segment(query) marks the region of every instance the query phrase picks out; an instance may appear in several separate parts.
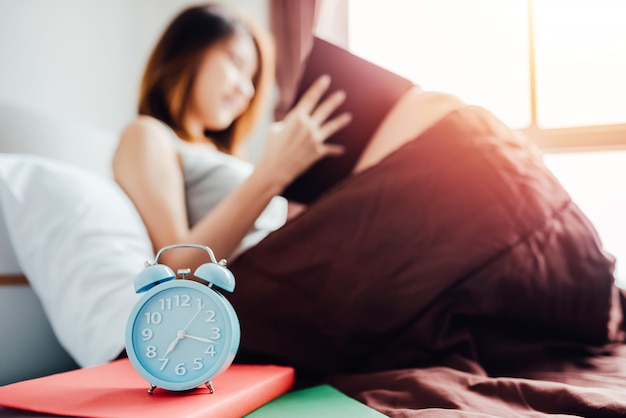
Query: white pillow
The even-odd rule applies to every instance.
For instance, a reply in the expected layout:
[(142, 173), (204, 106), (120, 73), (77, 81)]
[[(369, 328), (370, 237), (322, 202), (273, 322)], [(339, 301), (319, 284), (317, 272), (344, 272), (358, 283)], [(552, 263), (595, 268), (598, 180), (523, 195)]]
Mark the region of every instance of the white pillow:
[(112, 179), (78, 167), (43, 157), (20, 154), (0, 154), (0, 210), (19, 265), (40, 299), (56, 335), (60, 342), (81, 367), (103, 363), (117, 357), (124, 347), (124, 329), (130, 311), (138, 296), (134, 291), (134, 279), (146, 261), (154, 258), (151, 243), (144, 225), (133, 204)]

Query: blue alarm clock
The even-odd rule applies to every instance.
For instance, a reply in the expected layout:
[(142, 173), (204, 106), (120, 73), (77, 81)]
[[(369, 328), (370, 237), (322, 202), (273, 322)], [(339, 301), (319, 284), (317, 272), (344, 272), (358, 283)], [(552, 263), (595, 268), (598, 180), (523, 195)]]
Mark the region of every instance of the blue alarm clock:
[[(211, 379), (228, 368), (232, 362), (239, 347), (240, 337), (240, 326), (235, 310), (226, 298), (214, 288), (218, 287), (225, 291), (232, 292), (235, 286), (235, 277), (225, 265), (225, 260), (217, 261), (210, 247), (192, 244), (182, 244), (164, 247), (157, 254), (154, 263), (146, 262), (146, 268), (135, 277), (135, 289), (137, 293), (143, 293), (131, 311), (127, 324), (125, 341), (128, 358), (138, 373), (150, 383), (149, 394), (157, 387), (173, 391), (190, 390), (204, 383), (213, 394), (214, 389)], [(164, 252), (176, 248), (193, 248), (206, 250), (212, 262), (200, 265), (193, 274), (194, 278), (189, 278), (190, 269), (180, 269), (177, 276), (169, 266), (157, 263)]]

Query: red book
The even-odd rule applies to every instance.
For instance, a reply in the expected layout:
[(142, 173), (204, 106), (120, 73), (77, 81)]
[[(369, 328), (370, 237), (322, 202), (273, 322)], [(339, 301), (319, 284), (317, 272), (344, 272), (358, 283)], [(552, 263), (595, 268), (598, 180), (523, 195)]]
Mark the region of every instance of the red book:
[(192, 391), (172, 392), (157, 388), (151, 396), (147, 391), (150, 386), (133, 368), (127, 358), (102, 365), (80, 369), (16, 383), (0, 387), (0, 406), (62, 416), (99, 417), (151, 417), (241, 417), (289, 391), (294, 383), (294, 370), (289, 367), (266, 365), (247, 365), (233, 364), (223, 373), (211, 379), (216, 390), (212, 395), (204, 385)]

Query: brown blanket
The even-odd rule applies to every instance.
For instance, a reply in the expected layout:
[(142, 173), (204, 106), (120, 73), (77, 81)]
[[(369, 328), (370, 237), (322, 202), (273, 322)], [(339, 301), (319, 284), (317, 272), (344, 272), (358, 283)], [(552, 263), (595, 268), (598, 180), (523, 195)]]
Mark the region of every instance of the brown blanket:
[[(348, 178), (323, 196), (303, 213), (231, 264), (238, 286), (231, 298), (240, 318), (243, 335), (237, 361), (269, 362), (293, 365), (301, 381), (327, 380), (350, 395), (391, 416), (410, 416), (436, 412), (460, 416), (525, 416), (529, 413), (556, 413), (593, 416), (626, 414), (626, 395), (600, 387), (626, 387), (626, 353), (618, 344), (623, 340), (621, 294), (614, 286), (614, 258), (604, 253), (594, 228), (543, 164), (535, 149), (482, 108), (469, 107), (456, 111), (374, 167)], [(599, 376), (613, 375), (610, 385)]]

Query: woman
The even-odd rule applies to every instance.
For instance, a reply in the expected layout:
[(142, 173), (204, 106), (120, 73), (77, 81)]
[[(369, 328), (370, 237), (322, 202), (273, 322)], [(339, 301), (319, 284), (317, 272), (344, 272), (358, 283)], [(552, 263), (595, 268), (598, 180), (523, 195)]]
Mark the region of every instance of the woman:
[[(294, 365), (303, 376), (387, 370), (436, 364), (464, 364), (459, 358), (477, 362), (490, 373), (513, 373), (535, 361), (542, 362), (548, 353), (531, 345), (548, 337), (568, 343), (605, 343), (616, 335), (609, 321), (613, 288), (612, 260), (603, 253), (593, 228), (543, 164), (532, 147), (483, 109), (467, 106), (453, 96), (411, 90), (402, 97), (381, 124), (357, 164), (353, 173), (296, 216), (278, 193), (319, 158), (341, 154), (341, 149), (324, 140), (350, 122), (350, 115), (329, 116), (343, 101), (342, 91), (320, 99), (330, 84), (325, 76), (315, 83), (285, 118), (267, 131), (264, 153), (254, 167), (236, 158), (259, 113), (271, 79), (272, 62), (267, 43), (259, 31), (220, 6), (210, 5), (186, 9), (170, 24), (151, 55), (142, 82), (138, 117), (123, 131), (114, 160), (115, 178), (134, 202), (146, 225), (155, 250), (176, 243), (208, 244), (220, 258), (227, 258), (238, 282), (236, 291), (229, 296), (240, 318), (242, 337), (238, 358), (244, 361), (269, 361)], [(206, 261), (204, 252), (168, 251), (161, 261), (174, 268), (191, 267)], [(534, 348), (520, 355), (526, 343)]]
[[(240, 155), (245, 141), (262, 108), (272, 75), (272, 48), (260, 31), (234, 16), (222, 6), (209, 5), (189, 8), (174, 19), (157, 44), (144, 72), (139, 102), (139, 116), (123, 131), (114, 161), (114, 176), (134, 202), (146, 224), (155, 249), (176, 243), (198, 243), (210, 246), (219, 257), (231, 259), (260, 239), (265, 231), (254, 230), (254, 223), (269, 204), (270, 226), (265, 233), (282, 225), (286, 219), (283, 201), (275, 196), (297, 176), (320, 158), (341, 154), (341, 147), (323, 141), (351, 121), (347, 113), (329, 119), (329, 115), (343, 102), (343, 92), (336, 92), (320, 103), (320, 98), (328, 87), (329, 79), (325, 77), (319, 80), (284, 120), (273, 125), (266, 136), (265, 152), (249, 176), (249, 166), (228, 156)], [(425, 110), (417, 120), (400, 106), (383, 125), (378, 137), (386, 138), (385, 142), (374, 139), (370, 150), (364, 154), (356, 170), (363, 170), (461, 103), (445, 95), (417, 95), (411, 92), (404, 101), (414, 101)], [(193, 174), (189, 154), (208, 155), (209, 160), (198, 164), (213, 164), (217, 173), (214, 182), (225, 182), (215, 189), (216, 194), (204, 208), (209, 210), (196, 216), (189, 222), (187, 213), (196, 202), (185, 200), (185, 184)], [(164, 254), (165, 262), (175, 266), (192, 266), (202, 262), (202, 255), (183, 251)], [(403, 131), (396, 131), (395, 126), (404, 126)], [(405, 123), (411, 117), (411, 126)]]

